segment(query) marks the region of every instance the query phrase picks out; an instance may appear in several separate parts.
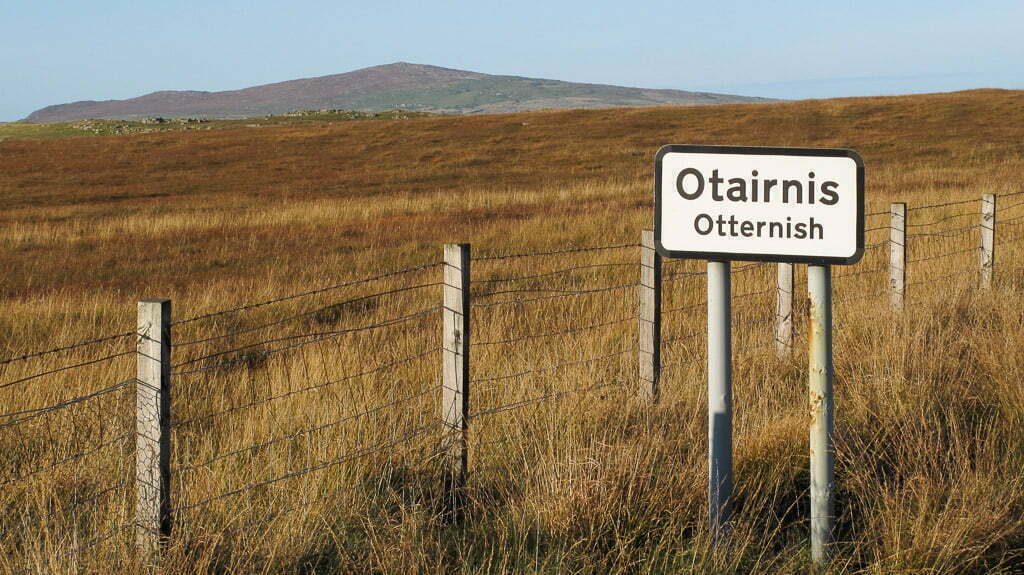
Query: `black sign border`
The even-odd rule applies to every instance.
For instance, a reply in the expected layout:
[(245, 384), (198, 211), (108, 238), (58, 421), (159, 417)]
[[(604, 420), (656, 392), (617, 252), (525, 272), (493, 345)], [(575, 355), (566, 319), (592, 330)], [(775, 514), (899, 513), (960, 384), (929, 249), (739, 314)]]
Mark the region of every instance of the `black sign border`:
[[(676, 259), (700, 259), (714, 261), (756, 261), (824, 265), (851, 265), (857, 263), (864, 255), (864, 226), (865, 220), (864, 197), (864, 164), (861, 156), (851, 149), (740, 146), (690, 145), (665, 145), (657, 152), (655, 160), (655, 176), (654, 197), (655, 217), (654, 228), (655, 246), (658, 253), (664, 257)], [(816, 257), (793, 255), (759, 254), (724, 252), (705, 252), (668, 250), (661, 244), (661, 207), (662, 163), (664, 156), (670, 153), (678, 153), (799, 156), (800, 157), (844, 157), (853, 159), (856, 165), (857, 195), (857, 227), (856, 250), (853, 255), (845, 258), (831, 257)]]

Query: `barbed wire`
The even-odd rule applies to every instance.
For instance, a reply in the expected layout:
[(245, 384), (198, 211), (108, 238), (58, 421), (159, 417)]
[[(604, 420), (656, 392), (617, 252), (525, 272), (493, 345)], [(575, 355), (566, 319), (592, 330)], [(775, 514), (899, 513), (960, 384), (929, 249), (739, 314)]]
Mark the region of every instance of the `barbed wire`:
[(973, 224), (973, 225), (936, 232), (923, 233), (923, 232), (906, 234), (906, 238), (923, 237), (940, 237), (947, 238), (962, 235), (974, 229), (981, 227), (981, 224)]
[(559, 391), (532, 398), (511, 403), (475, 413), (468, 416), (470, 421), (483, 417), (520, 408), (530, 404), (536, 403), (558, 398), (567, 395), (581, 393), (587, 393), (601, 389), (610, 387), (623, 386), (622, 382), (617, 381), (586, 387)]
[(883, 266), (869, 269), (865, 270), (860, 270), (853, 272), (833, 275), (833, 280), (838, 280), (840, 279), (875, 273), (889, 269), (889, 266), (885, 265)]
[(564, 291), (555, 295), (541, 296), (533, 298), (517, 299), (494, 302), (482, 302), (484, 303), (471, 302), (471, 307), (483, 308), (506, 305), (519, 305), (539, 301), (594, 294), (619, 290), (640, 285), (639, 281), (622, 284), (608, 287), (585, 290), (580, 290)]
[(281, 475), (275, 478), (252, 483), (242, 487), (192, 503), (183, 505), (172, 509), (173, 513), (182, 513), (217, 501), (253, 490), (275, 484), (285, 480), (302, 476), (353, 460), (386, 450), (411, 440), (429, 430), (440, 426), (442, 422), (438, 420), (418, 428), (396, 440), (385, 442), (344, 454), (323, 462)]
[(996, 219), (996, 224), (1007, 225), (1018, 225), (1016, 224), (1010, 224), (1010, 222), (1018, 221), (1019, 220), (1024, 219), (1024, 215), (1016, 216), (1016, 217), (1003, 220)]
[(928, 222), (922, 223), (907, 223), (905, 227), (907, 228), (924, 227), (935, 225), (944, 222), (961, 217), (968, 216), (978, 216), (981, 214), (975, 210), (971, 212), (965, 212), (948, 216)]
[[(1018, 206), (1024, 205), (1024, 200), (1007, 206), (1000, 206), (997, 202), (996, 208), (996, 212), (1004, 211), (1012, 209)], [(1004, 195), (1000, 195), (996, 198), (1007, 197)]]
[(174, 344), (175, 348), (180, 348), (209, 342), (285, 324), (289, 322), (318, 314), (328, 310), (389, 295), (407, 292), (435, 286), (443, 285), (443, 282), (432, 282), (388, 290), (333, 303), (316, 309), (292, 315), (282, 319), (209, 337), (190, 340)]
[(680, 341), (683, 341), (696, 338), (701, 336), (705, 334), (705, 330), (701, 329), (696, 331), (667, 338), (661, 340), (662, 345), (666, 345)]
[(24, 410), (2, 414), (0, 414), (0, 418), (8, 418), (24, 416), (12, 421), (6, 421), (0, 424), (0, 429), (11, 427), (37, 418), (49, 413), (63, 409), (107, 394), (122, 388), (137, 381), (134, 377), (129, 379), (119, 382), (107, 387), (82, 396), (59, 402), (55, 404), (40, 408)]
[(496, 261), (510, 259), (537, 257), (566, 254), (601, 251), (628, 248), (641, 246), (637, 243), (629, 243), (625, 244), (574, 248), (539, 252), (487, 255), (473, 258), (473, 261)]
[(52, 510), (27, 524), (23, 525), (26, 527), (34, 527), (48, 522), (59, 515), (63, 515), (72, 510), (87, 504), (94, 503), (105, 495), (127, 486), (128, 482), (126, 480), (122, 480), (106, 488), (94, 492), (88, 496), (77, 499), (66, 505), (56, 509)]
[(753, 263), (742, 265), (736, 267), (731, 270), (731, 273), (736, 274), (744, 273), (753, 269), (761, 268), (775, 264), (772, 262), (756, 262)]
[(4, 389), (18, 384), (34, 380), (42, 377), (75, 369), (82, 367), (93, 365), (109, 361), (122, 357), (135, 354), (138, 352), (134, 349), (129, 351), (113, 354), (99, 358), (53, 369), (27, 376), (0, 384), (0, 389)]
[(634, 267), (642, 265), (638, 262), (613, 262), (615, 263), (591, 264), (560, 269), (554, 271), (524, 276), (503, 277), (486, 279), (473, 279), (472, 283), (497, 283), (510, 282), (549, 277), (581, 270), (604, 268), (625, 267)]
[(54, 462), (46, 466), (0, 482), (0, 486), (4, 486), (18, 482), (25, 481), (34, 476), (53, 469), (62, 465), (73, 462), (93, 454), (105, 448), (134, 436), (134, 432), (128, 432), (96, 445), (88, 450)]
[(264, 398), (217, 412), (191, 418), (172, 424), (171, 428), (175, 429), (189, 425), (200, 421), (204, 421), (287, 397), (341, 383), (383, 371), (421, 359), (441, 350), (442, 348), (438, 346), (413, 356), (409, 356), (398, 360), (379, 365), (371, 369), (314, 385), (290, 391), (274, 396)]
[(906, 210), (907, 212), (938, 208), (977, 202), (980, 200), (976, 198), (964, 200), (920, 206), (908, 207)]
[(618, 356), (634, 351), (636, 349), (631, 347), (600, 356), (567, 362), (544, 368), (532, 369), (508, 375), (485, 378), (472, 379), (469, 383), (484, 383), (517, 379), (530, 375), (554, 371), (568, 367), (588, 364)]
[(257, 303), (245, 304), (240, 306), (199, 315), (185, 319), (171, 322), (172, 326), (188, 324), (198, 321), (229, 314), (254, 309), (265, 306), (335, 290), (417, 272), (443, 265), (442, 261), (436, 261), (431, 263), (359, 279), (340, 283)]
[[(503, 290), (479, 294), (474, 295), (474, 298), (481, 298), (499, 295), (531, 293), (575, 295), (589, 294), (592, 290), (571, 290), (539, 287), (537, 288), (527, 288)], [(628, 287), (641, 285), (639, 282), (634, 282), (615, 287)]]
[(852, 297), (840, 298), (833, 299), (833, 305), (840, 303), (847, 303), (855, 301), (877, 297), (889, 293), (889, 289), (886, 289), (881, 291), (865, 294), (860, 295)]
[(700, 271), (696, 272), (677, 272), (666, 274), (663, 273), (661, 280), (663, 282), (672, 281), (676, 281), (672, 278), (698, 277), (707, 275), (707, 271)]
[[(255, 352), (261, 359), (275, 354), (349, 334), (367, 331), (400, 324), (432, 314), (442, 309), (442, 306), (436, 306), (428, 309), (369, 325), (346, 329), (278, 337), (237, 347), (230, 350), (221, 351), (181, 362), (172, 366), (174, 368), (192, 364), (203, 360), (219, 357), (268, 344), (307, 338), (313, 339), (268, 350), (260, 350)], [(207, 371), (225, 366), (247, 361), (247, 357), (236, 358), (191, 370), (172, 372), (172, 375), (182, 376)]]
[(918, 281), (907, 284), (907, 287), (938, 282), (960, 276), (979, 273), (979, 270), (974, 269), (964, 270), (965, 271), (956, 272), (933, 278)]
[(961, 254), (980, 251), (980, 246), (973, 246), (966, 249), (949, 252), (931, 256), (907, 260), (907, 264), (936, 260)]
[(697, 309), (702, 307), (706, 305), (707, 301), (703, 301), (693, 304), (689, 304), (673, 308), (662, 310), (662, 314), (665, 314), (692, 309)]
[(604, 327), (638, 319), (637, 315), (633, 314), (628, 316), (594, 324), (551, 332), (538, 334), (534, 334), (501, 340), (496, 340), (477, 342), (471, 342), (471, 346), (488, 346), (514, 343), (522, 341), (585, 332)]
[(112, 335), (97, 337), (97, 338), (46, 350), (27, 353), (23, 355), (0, 360), (0, 366), (57, 353), (69, 351), (84, 347), (130, 337), (135, 336), (137, 332), (131, 331)]
[(241, 448), (209, 458), (201, 463), (178, 467), (173, 471), (186, 472), (209, 466), (217, 461), (248, 452), (260, 450), (304, 435), (308, 435), (341, 425), (365, 416), (380, 412), (388, 408), (397, 406), (425, 396), (430, 393), (442, 389), (442, 385), (435, 385), (417, 393), (390, 401), (355, 414), (350, 414), (336, 420), (309, 428), (305, 428), (284, 436), (279, 437), (262, 443)]
[[(362, 486), (358, 484), (344, 484), (310, 499), (305, 499), (300, 503), (285, 508), (276, 512), (275, 516), (271, 519), (255, 518), (230, 528), (217, 530), (216, 535), (223, 537), (243, 529), (247, 529), (258, 523), (269, 523), (296, 511), (310, 506), (318, 502), (328, 499), (333, 499), (342, 493), (354, 491)], [(444, 450), (436, 449), (428, 452), (424, 456), (409, 465), (414, 466), (422, 464), (433, 459)], [(390, 463), (394, 458), (389, 458)]]

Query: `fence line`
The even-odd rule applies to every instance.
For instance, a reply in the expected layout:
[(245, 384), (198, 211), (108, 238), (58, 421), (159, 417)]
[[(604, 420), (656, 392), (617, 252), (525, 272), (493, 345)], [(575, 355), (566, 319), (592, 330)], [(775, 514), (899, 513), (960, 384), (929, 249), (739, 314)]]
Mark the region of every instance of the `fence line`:
[[(70, 455), (54, 456), (49, 463), (0, 479), (0, 486), (27, 484), (53, 469), (77, 463), (136, 436), (136, 474), (96, 488), (33, 519), (27, 531), (84, 506), (97, 505), (108, 496), (135, 487), (138, 497), (135, 522), (121, 525), (66, 550), (74, 555), (134, 528), (139, 551), (158, 553), (178, 516), (225, 499), (389, 450), (436, 432), (439, 447), (418, 462), (439, 461), (442, 465), (441, 496), (451, 520), (462, 519), (463, 491), (468, 474), (469, 427), (494, 415), (561, 398), (628, 386), (620, 376), (569, 389), (540, 388), (527, 397), (495, 405), (470, 403), (470, 397), (512, 389), (511, 382), (572, 368), (619, 369), (613, 360), (636, 353), (636, 394), (656, 403), (663, 371), (700, 362), (694, 357), (664, 363), (662, 351), (688, 354), (697, 349), (677, 344), (703, 337), (704, 330), (663, 335), (664, 320), (677, 312), (700, 312), (704, 301), (662, 307), (663, 289), (682, 285), (678, 281), (707, 275), (706, 271), (685, 269), (681, 262), (663, 262), (654, 248), (652, 234), (644, 232), (641, 242), (524, 253), (495, 254), (471, 259), (468, 245), (448, 246), (442, 260), (178, 320), (167, 317), (156, 332), (144, 329), (140, 307), (140, 328), (0, 360), (6, 370), (43, 358), (137, 337), (138, 348), (68, 361), (0, 382), (0, 389), (136, 355), (140, 375), (39, 407), (27, 407), (0, 414), (0, 433), (58, 414), (132, 387), (156, 415), (135, 414), (137, 429), (104, 435), (97, 443)], [(996, 247), (1024, 241), (1024, 236), (996, 232), (1013, 229), (1024, 216), (1004, 217), (1024, 201), (997, 206), (997, 196), (985, 195), (980, 210), (937, 215), (921, 222), (913, 216), (927, 211), (975, 203), (976, 199), (907, 207), (900, 203), (867, 217), (890, 215), (890, 223), (867, 228), (864, 233), (889, 231), (888, 239), (866, 244), (865, 251), (890, 246), (887, 261), (833, 276), (838, 285), (864, 286), (874, 275), (889, 270), (887, 289), (862, 293), (855, 291), (834, 300), (839, 305), (889, 295), (896, 310), (913, 299), (913, 288), (978, 274), (978, 288), (987, 288), (1001, 269), (995, 258)], [(233, 366), (346, 335), (371, 332), (432, 316), (440, 311), (445, 337), (442, 344), (339, 377), (305, 381), (296, 388), (267, 395), (172, 422), (169, 379)], [(170, 465), (170, 433), (202, 433), (211, 420), (302, 394), (384, 373), (436, 355), (442, 378), (426, 386), (420, 380), (414, 392), (390, 394), (385, 401), (271, 437)], [(348, 449), (338, 455), (232, 489), (171, 505), (170, 477), (210, 468), (219, 462), (243, 456), (251, 457), (288, 442), (394, 411), (423, 415), (415, 406), (425, 400), (440, 400), (440, 409), (410, 430), (391, 429), (386, 439)], [(520, 314), (522, 305), (535, 302), (559, 303), (599, 294), (613, 295), (637, 288), (636, 311), (589, 323), (501, 337), (477, 338), (471, 330), (470, 311), (498, 309)], [(734, 321), (737, 330), (775, 325), (765, 337), (734, 348), (735, 352), (747, 353), (774, 346), (779, 357), (788, 356), (801, 331), (793, 316), (804, 311), (795, 306), (793, 268), (758, 261), (733, 268), (733, 275), (773, 270), (763, 278), (768, 289), (754, 289), (733, 295), (734, 314), (754, 310), (754, 316)], [(600, 354), (543, 365), (538, 359), (531, 368), (503, 374), (471, 374), (470, 350), (617, 328), (636, 322), (635, 340)], [(430, 270), (440, 270), (440, 279), (392, 286), (224, 332), (196, 336), (171, 345), (169, 329), (276, 304), (404, 277)], [(440, 287), (440, 304), (353, 327), (288, 334), (273, 333), (252, 343), (235, 340), (306, 319), (403, 294), (422, 294)], [(470, 262), (506, 262), (567, 255), (577, 256), (639, 247), (637, 261), (589, 262), (551, 270), (473, 279)], [(640, 280), (590, 287), (577, 273), (625, 270), (640, 268)], [(952, 266), (937, 276), (906, 278), (917, 263), (943, 261)], [(509, 283), (565, 277), (573, 286), (501, 286)], [(977, 244), (948, 250), (942, 242), (959, 240), (978, 229)], [(980, 252), (979, 263), (963, 268), (955, 257)], [(172, 362), (172, 350), (195, 349), (195, 355)], [(974, 215), (976, 223), (949, 228), (941, 226)], [(534, 297), (488, 300), (513, 294), (539, 294)], [(619, 340), (622, 332), (609, 330), (609, 340)], [(226, 342), (230, 350), (203, 347)], [(167, 349), (156, 351), (145, 342), (156, 342)]]

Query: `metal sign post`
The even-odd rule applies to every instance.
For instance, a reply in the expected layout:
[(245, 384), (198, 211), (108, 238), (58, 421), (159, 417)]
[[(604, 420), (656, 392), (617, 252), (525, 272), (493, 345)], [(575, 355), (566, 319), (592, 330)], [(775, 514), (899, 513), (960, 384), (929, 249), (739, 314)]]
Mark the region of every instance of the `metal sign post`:
[(819, 566), (827, 562), (834, 521), (833, 375), (830, 265), (854, 265), (864, 253), (864, 166), (859, 156), (850, 150), (708, 146), (665, 146), (658, 152), (655, 165), (655, 249), (666, 258), (707, 259), (708, 369), (708, 507), (712, 541), (719, 543), (727, 532), (732, 496), (732, 435), (731, 294), (730, 261), (737, 260), (808, 264), (808, 286), (811, 304), (809, 372), (812, 558)]
[(833, 526), (834, 496), (834, 460), (833, 431), (834, 415), (832, 341), (832, 292), (830, 267), (826, 265), (809, 265), (808, 270), (808, 289), (810, 302), (809, 341), (809, 398), (811, 419), (809, 439), (810, 447), (811, 544), (812, 559), (815, 563), (824, 564), (828, 558), (828, 546), (831, 542)]
[(731, 270), (729, 261), (708, 261), (707, 266), (707, 313), (708, 437), (709, 449), (708, 456), (709, 472), (708, 483), (709, 515), (712, 537), (718, 542), (729, 519), (732, 490), (732, 402), (731, 327)]

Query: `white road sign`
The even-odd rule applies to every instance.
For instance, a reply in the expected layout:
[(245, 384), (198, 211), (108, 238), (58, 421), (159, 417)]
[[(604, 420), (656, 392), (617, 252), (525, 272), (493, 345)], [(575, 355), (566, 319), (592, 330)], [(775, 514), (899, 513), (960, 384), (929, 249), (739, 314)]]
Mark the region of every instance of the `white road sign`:
[(666, 257), (718, 260), (743, 260), (827, 264), (854, 264), (862, 257), (864, 242), (864, 172), (862, 159), (852, 150), (671, 145), (663, 147), (656, 156), (655, 189), (655, 237), (657, 250)]

